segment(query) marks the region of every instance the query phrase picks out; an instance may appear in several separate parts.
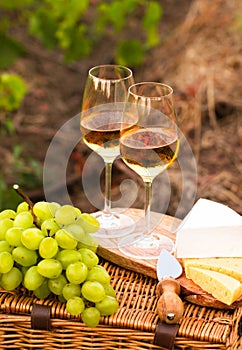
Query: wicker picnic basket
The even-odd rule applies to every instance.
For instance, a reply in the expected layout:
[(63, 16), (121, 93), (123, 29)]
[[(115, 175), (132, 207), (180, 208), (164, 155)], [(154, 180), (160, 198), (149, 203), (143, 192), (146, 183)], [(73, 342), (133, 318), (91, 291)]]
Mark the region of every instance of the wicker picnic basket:
[[(101, 263), (108, 271), (111, 276), (111, 282), (117, 294), (120, 305), (118, 312), (110, 317), (103, 317), (99, 326), (94, 329), (86, 327), (78, 318), (71, 319), (65, 310), (65, 306), (55, 299), (38, 300), (29, 292), (22, 288), (17, 291), (11, 292), (0, 290), (0, 349), (46, 349), (50, 350), (61, 349), (79, 349), (86, 350), (90, 349), (103, 350), (130, 349), (135, 350), (162, 349), (158, 346), (153, 344), (154, 336), (158, 319), (156, 312), (156, 306), (157, 302), (156, 289), (157, 280), (139, 273), (123, 268), (101, 258)], [(242, 349), (242, 342), (239, 335), (240, 321), (242, 314), (242, 308), (231, 310), (220, 310), (198, 306), (185, 302), (185, 311), (175, 339), (175, 349)], [(51, 330), (32, 329), (31, 311), (35, 303), (49, 306)]]

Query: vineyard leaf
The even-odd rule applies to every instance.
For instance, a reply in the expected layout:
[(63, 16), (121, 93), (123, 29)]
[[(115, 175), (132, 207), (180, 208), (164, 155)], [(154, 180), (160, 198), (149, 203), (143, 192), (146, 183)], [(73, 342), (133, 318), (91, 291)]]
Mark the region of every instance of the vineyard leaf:
[(116, 59), (117, 63), (121, 64), (121, 65), (138, 66), (142, 64), (144, 57), (144, 48), (141, 42), (135, 39), (133, 40), (126, 41), (124, 40), (119, 42), (118, 45), (116, 53)]
[(16, 0), (0, 0), (0, 7), (5, 9), (8, 10), (17, 10), (15, 9), (26, 7), (32, 4), (33, 2), (33, 0), (20, 0), (22, 1)]
[(161, 6), (158, 2), (154, 1), (151, 1), (147, 3), (146, 11), (142, 20), (143, 27), (146, 29), (146, 33), (147, 37), (146, 44), (148, 48), (152, 47), (158, 44), (160, 40), (159, 37), (158, 29), (158, 25), (161, 19), (163, 14), (163, 10)]
[(19, 57), (27, 53), (25, 49), (24, 46), (14, 39), (8, 36), (5, 33), (1, 32), (0, 33), (1, 52), (0, 57), (0, 69), (4, 69), (8, 67)]
[(27, 92), (27, 87), (25, 83), (18, 75), (14, 74), (3, 73), (0, 77), (0, 106), (3, 110), (10, 111), (10, 112), (18, 108), (19, 108), (20, 105), (24, 97)]
[(58, 24), (55, 18), (47, 9), (42, 9), (40, 8), (34, 12), (30, 18), (29, 23), (29, 31), (31, 35), (33, 35), (39, 39), (47, 49), (50, 49), (56, 46), (57, 44), (56, 32), (58, 28)]

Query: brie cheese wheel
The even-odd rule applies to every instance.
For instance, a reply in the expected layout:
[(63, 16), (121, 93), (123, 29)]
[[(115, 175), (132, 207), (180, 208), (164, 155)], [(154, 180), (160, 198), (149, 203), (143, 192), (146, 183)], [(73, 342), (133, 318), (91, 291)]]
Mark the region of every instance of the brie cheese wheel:
[(181, 223), (176, 234), (176, 254), (177, 258), (196, 258), (219, 257), (242, 257), (242, 217), (230, 208), (222, 204), (204, 199), (199, 199), (192, 209)]
[(189, 266), (187, 269), (187, 278), (189, 278), (204, 290), (213, 296), (218, 300), (222, 302), (227, 305), (231, 305), (235, 301), (242, 295), (242, 284), (237, 280), (231, 277), (221, 273), (214, 271), (212, 271), (195, 267)]

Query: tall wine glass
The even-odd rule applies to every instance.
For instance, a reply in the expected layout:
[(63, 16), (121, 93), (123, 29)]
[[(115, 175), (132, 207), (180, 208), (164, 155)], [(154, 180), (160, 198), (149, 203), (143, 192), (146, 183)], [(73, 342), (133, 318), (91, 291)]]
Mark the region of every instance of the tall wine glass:
[[(145, 227), (144, 232), (135, 232), (123, 238), (119, 242), (119, 248), (122, 253), (134, 258), (143, 259), (157, 259), (163, 247), (170, 251), (174, 248), (173, 242), (169, 238), (151, 230), (150, 223), (150, 213), (152, 190), (152, 183), (155, 177), (166, 170), (173, 163), (177, 156), (179, 148), (179, 141), (178, 130), (173, 98), (173, 92), (172, 88), (164, 84), (153, 82), (143, 82), (130, 86), (127, 106), (126, 111), (123, 115), (123, 122), (125, 127), (121, 128), (120, 147), (121, 156), (125, 164), (138, 174), (144, 182), (146, 194), (145, 215)], [(126, 128), (126, 123), (130, 123), (130, 129)]]
[(111, 181), (112, 165), (116, 157), (120, 154), (119, 145), (120, 130), (124, 104), (127, 101), (128, 87), (134, 83), (132, 71), (126, 67), (118, 65), (100, 65), (90, 69), (87, 78), (84, 92), (80, 125), (84, 143), (95, 152), (103, 158), (105, 165), (105, 189), (104, 210), (93, 214), (100, 223), (100, 229), (96, 236), (108, 238), (119, 237), (132, 231), (134, 227), (134, 222), (129, 216), (111, 211)]

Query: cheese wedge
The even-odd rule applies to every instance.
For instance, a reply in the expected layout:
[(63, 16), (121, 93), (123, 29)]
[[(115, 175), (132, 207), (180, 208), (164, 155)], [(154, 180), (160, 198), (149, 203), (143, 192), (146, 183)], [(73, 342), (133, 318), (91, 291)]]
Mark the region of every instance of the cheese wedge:
[(202, 258), (225, 257), (242, 257), (242, 216), (227, 206), (201, 197), (182, 221), (177, 229), (176, 236), (176, 258)]
[(193, 258), (189, 259), (183, 259), (182, 262), (185, 269), (185, 273), (187, 274), (187, 271), (190, 266), (206, 269), (219, 272), (232, 277), (238, 280), (242, 283), (242, 258)]
[(222, 257), (242, 257), (242, 225), (240, 226), (227, 227), (187, 228), (183, 228), (177, 232), (176, 237), (176, 256), (179, 258), (199, 258)]
[(209, 293), (217, 299), (227, 305), (230, 305), (242, 295), (242, 284), (237, 280), (231, 277), (215, 271), (212, 271), (195, 267), (189, 266), (187, 268), (187, 272), (186, 276), (199, 286), (205, 291)]

